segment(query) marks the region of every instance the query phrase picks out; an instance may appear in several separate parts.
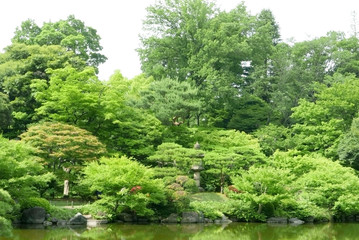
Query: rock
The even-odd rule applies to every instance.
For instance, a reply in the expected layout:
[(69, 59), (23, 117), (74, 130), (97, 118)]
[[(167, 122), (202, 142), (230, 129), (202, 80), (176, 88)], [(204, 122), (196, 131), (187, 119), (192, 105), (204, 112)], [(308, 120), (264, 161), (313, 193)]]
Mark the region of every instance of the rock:
[(303, 219), (306, 223), (313, 223), (314, 221), (314, 217), (310, 216)]
[(89, 219), (87, 222), (87, 226), (94, 227), (104, 224), (106, 224), (109, 222), (106, 220), (101, 220)]
[(87, 220), (81, 213), (77, 213), (75, 216), (68, 221), (68, 225), (85, 225), (87, 224)]
[(291, 218), (287, 221), (290, 221), (288, 222), (294, 225), (300, 225), (306, 223), (304, 221), (297, 218)]
[(170, 214), (167, 218), (161, 220), (162, 223), (177, 223), (178, 221), (178, 215), (174, 213)]
[(135, 222), (137, 221), (137, 217), (134, 215), (132, 215), (128, 213), (122, 213), (119, 215), (119, 219), (124, 222)]
[(67, 221), (65, 220), (58, 220), (57, 222), (57, 226), (63, 226), (67, 225)]
[(51, 218), (50, 220), (53, 224), (57, 224), (58, 220), (57, 218)]
[(208, 218), (204, 218), (204, 223), (213, 223), (214, 221)]
[(22, 214), (22, 223), (31, 224), (41, 224), (45, 221), (46, 215), (46, 211), (44, 208), (38, 207), (32, 207), (34, 208), (25, 209)]
[(225, 223), (229, 223), (233, 222), (229, 219), (224, 215), (223, 214), (222, 219), (218, 219), (214, 220), (214, 223), (221, 224)]
[(199, 221), (199, 214), (196, 212), (183, 212), (182, 214), (182, 218), (181, 223), (198, 223)]
[(52, 224), (52, 222), (50, 221), (44, 221), (43, 224), (45, 226), (51, 226)]
[(276, 224), (287, 224), (288, 222), (288, 218), (284, 217), (272, 217), (267, 219), (267, 223)]

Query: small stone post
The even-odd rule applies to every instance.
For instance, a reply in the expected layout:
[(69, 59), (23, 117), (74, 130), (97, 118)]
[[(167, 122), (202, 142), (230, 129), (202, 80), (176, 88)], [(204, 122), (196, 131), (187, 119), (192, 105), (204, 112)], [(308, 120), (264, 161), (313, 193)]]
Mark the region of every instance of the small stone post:
[[(202, 164), (202, 160), (199, 160), (201, 161), (197, 164), (194, 164), (191, 169), (194, 173), (194, 179), (196, 183), (196, 185), (199, 189), (201, 192), (202, 188), (200, 186), (200, 174), (201, 170), (203, 170)], [(194, 144), (194, 149), (199, 150), (200, 148), (200, 146), (198, 142), (196, 142), (195, 146)], [(199, 153), (197, 156), (197, 158), (201, 159), (205, 156), (204, 155)]]

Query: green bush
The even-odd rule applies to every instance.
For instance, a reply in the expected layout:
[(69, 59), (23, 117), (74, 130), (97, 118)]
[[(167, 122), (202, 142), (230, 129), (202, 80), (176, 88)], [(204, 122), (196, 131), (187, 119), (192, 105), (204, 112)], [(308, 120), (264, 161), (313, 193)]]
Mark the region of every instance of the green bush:
[(217, 202), (210, 202), (204, 201), (202, 202), (196, 201), (190, 203), (190, 207), (194, 209), (194, 210), (198, 212), (202, 212), (206, 218), (212, 219), (212, 220), (220, 218), (224, 215), (223, 210), (223, 203)]
[(114, 219), (116, 216), (112, 214), (107, 213), (107, 208), (104, 206), (95, 202), (95, 203), (84, 205), (81, 208), (81, 212), (84, 214), (89, 214), (93, 217), (91, 218), (100, 219)]
[(50, 208), (51, 206), (48, 200), (44, 199), (45, 198), (29, 197), (31, 198), (23, 199), (20, 201), (20, 205), (21, 211), (27, 209), (35, 207), (40, 207), (44, 208), (47, 212), (50, 212)]
[(183, 185), (184, 189), (188, 192), (193, 193), (197, 193), (199, 190), (196, 184), (195, 180), (191, 179), (188, 179)]
[(64, 220), (68, 220), (74, 216), (78, 211), (77, 209), (70, 209), (62, 208), (54, 206), (50, 206), (50, 208), (48, 212), (51, 216), (53, 218)]
[(12, 229), (11, 222), (8, 220), (0, 216), (0, 237), (4, 236), (5, 237), (9, 237), (9, 239), (12, 235)]

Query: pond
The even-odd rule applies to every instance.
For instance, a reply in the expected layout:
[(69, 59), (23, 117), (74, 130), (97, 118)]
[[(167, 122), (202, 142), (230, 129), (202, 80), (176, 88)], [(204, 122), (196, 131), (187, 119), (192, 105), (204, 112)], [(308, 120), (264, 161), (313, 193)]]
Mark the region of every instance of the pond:
[[(232, 223), (227, 225), (205, 224), (175, 224), (171, 225), (153, 224), (142, 225), (136, 224), (110, 224), (92, 228), (72, 228), (66, 227), (62, 228), (54, 227), (49, 227), (45, 229), (15, 228), (11, 239), (20, 240), (72, 240), (81, 239), (90, 240), (101, 239), (112, 240), (110, 239), (123, 240), (169, 240), (173, 239), (180, 240), (218, 240), (230, 240), (234, 239), (245, 240), (304, 240), (313, 239), (318, 240), (337, 239), (344, 240), (359, 239), (359, 223), (337, 223), (315, 224), (306, 224), (297, 226), (285, 225), (274, 225), (255, 223)], [(5, 239), (0, 237), (1, 240)]]

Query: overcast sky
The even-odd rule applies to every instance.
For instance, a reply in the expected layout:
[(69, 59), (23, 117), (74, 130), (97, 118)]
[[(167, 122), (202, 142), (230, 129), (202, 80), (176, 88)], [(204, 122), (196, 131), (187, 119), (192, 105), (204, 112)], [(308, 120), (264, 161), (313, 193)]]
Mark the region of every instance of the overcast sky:
[[(99, 76), (101, 80), (107, 80), (116, 69), (120, 70), (125, 77), (130, 78), (141, 73), (139, 59), (135, 49), (139, 47), (139, 35), (142, 29), (142, 21), (146, 13), (146, 7), (155, 2), (155, 0), (63, 0), (59, 1), (43, 0), (3, 0), (0, 5), (1, 10), (0, 19), (0, 50), (11, 43), (11, 39), (17, 26), (20, 26), (22, 21), (29, 19), (35, 20), (38, 25), (50, 21), (55, 22), (61, 19), (66, 19), (68, 15), (73, 14), (87, 25), (95, 28), (102, 39), (101, 44), (104, 48), (102, 53), (108, 57), (107, 63), (101, 65)], [(329, 31), (342, 31), (349, 35), (352, 33), (353, 11), (357, 12), (357, 20), (359, 24), (359, 0), (354, 0), (244, 0), (248, 10), (251, 14), (256, 14), (263, 9), (271, 9), (280, 27), (280, 31), (283, 41), (293, 38), (296, 42), (323, 36)], [(217, 6), (229, 11), (243, 1), (239, 0), (217, 0)]]

